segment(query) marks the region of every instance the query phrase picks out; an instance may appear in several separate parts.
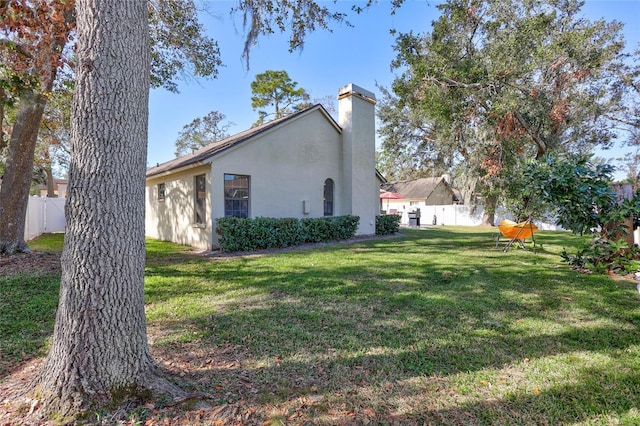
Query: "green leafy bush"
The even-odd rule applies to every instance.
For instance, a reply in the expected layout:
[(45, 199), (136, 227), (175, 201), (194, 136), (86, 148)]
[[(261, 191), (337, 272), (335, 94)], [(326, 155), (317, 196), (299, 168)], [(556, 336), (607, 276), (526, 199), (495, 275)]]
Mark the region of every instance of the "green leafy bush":
[(622, 238), (629, 235), (632, 230), (627, 225), (628, 219), (640, 216), (640, 192), (636, 192), (632, 199), (619, 202), (615, 191), (611, 188), (613, 167), (606, 164), (599, 164), (593, 161), (590, 155), (582, 155), (554, 156), (548, 155), (539, 160), (532, 160), (523, 166), (523, 182), (529, 182), (519, 190), (524, 201), (536, 199), (536, 204), (543, 206), (557, 217), (557, 223), (564, 228), (580, 234), (597, 232), (599, 235), (580, 248), (576, 254), (562, 253), (563, 258), (573, 267), (600, 273), (611, 272), (627, 274), (638, 270), (640, 266), (640, 254), (637, 248), (630, 247)]
[(226, 252), (245, 251), (286, 247), (307, 243), (349, 239), (355, 234), (359, 221), (359, 216), (346, 216), (302, 219), (288, 218), (218, 218), (216, 231), (219, 236), (219, 243), (222, 250)]
[(640, 270), (640, 249), (636, 246), (630, 248), (624, 240), (612, 241), (597, 237), (580, 246), (577, 254), (570, 254), (563, 250), (561, 256), (570, 266), (576, 269), (585, 270), (597, 273), (604, 273), (611, 272), (626, 275)]
[(359, 222), (359, 217), (350, 215), (321, 218), (313, 218), (301, 219), (301, 223), (305, 240), (305, 242), (313, 243), (314, 242), (323, 242), (348, 239), (354, 236)]
[(376, 222), (375, 231), (376, 235), (388, 235), (393, 234), (398, 232), (400, 224), (401, 216), (395, 215), (382, 215), (380, 216), (376, 216)]

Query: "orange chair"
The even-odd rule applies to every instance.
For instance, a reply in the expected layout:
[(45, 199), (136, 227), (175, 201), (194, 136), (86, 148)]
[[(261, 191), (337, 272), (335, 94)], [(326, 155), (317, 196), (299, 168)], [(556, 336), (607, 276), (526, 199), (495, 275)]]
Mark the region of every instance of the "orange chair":
[(500, 240), (500, 234), (510, 240), (502, 251), (506, 252), (515, 243), (523, 249), (526, 249), (524, 243), (527, 238), (531, 238), (533, 243), (533, 248), (535, 253), (535, 242), (534, 235), (538, 229), (536, 225), (529, 219), (523, 222), (518, 223), (505, 219), (498, 226), (500, 233), (498, 236), (496, 244), (496, 248), (498, 247)]

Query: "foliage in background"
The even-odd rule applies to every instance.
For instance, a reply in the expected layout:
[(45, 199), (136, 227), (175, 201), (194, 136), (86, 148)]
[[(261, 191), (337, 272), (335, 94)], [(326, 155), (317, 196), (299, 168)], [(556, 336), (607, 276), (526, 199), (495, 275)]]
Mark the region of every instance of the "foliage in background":
[(558, 225), (575, 233), (597, 233), (597, 237), (580, 248), (577, 254), (573, 255), (565, 252), (563, 256), (571, 265), (595, 271), (603, 271), (608, 270), (625, 273), (640, 270), (640, 251), (629, 246), (623, 238), (634, 230), (625, 225), (629, 219), (640, 216), (640, 194), (636, 193), (633, 199), (619, 201), (616, 194), (611, 187), (613, 167), (607, 164), (595, 164), (590, 155), (575, 155), (562, 157), (546, 155), (539, 161), (533, 160), (523, 165), (520, 186), (514, 185), (511, 199), (520, 201), (519, 207), (521, 213), (525, 213), (530, 217), (539, 217), (540, 212), (548, 211), (554, 215)]
[(286, 247), (309, 243), (323, 242), (348, 239), (354, 236), (359, 222), (359, 216), (346, 215), (334, 217), (297, 219), (293, 218), (242, 218), (228, 217), (216, 219), (216, 232), (219, 236), (219, 243), (222, 250), (226, 252), (245, 251)]
[(375, 231), (376, 235), (389, 235), (397, 233), (399, 231), (401, 216), (397, 215), (376, 215)]
[[(441, 156), (444, 161), (458, 163), (472, 190), (480, 190), (487, 200), (486, 211), (492, 213), (499, 195), (520, 162), (530, 158), (539, 158), (547, 152), (579, 152), (591, 150), (596, 145), (609, 145), (615, 135), (606, 113), (617, 112), (626, 89), (619, 85), (620, 54), (624, 46), (620, 22), (588, 21), (581, 16), (581, 1), (562, 1), (532, 0), (514, 3), (506, 0), (452, 0), (438, 4), (441, 16), (431, 24), (431, 32), (423, 35), (414, 33), (400, 34), (396, 42), (397, 57), (393, 64), (400, 73), (391, 86), (399, 109), (413, 111), (404, 122), (387, 121), (383, 126), (391, 126), (386, 133), (415, 131), (415, 137), (395, 141), (391, 138), (386, 145), (401, 145), (396, 151), (423, 149), (433, 151), (427, 158)], [(416, 140), (430, 142), (416, 147)], [(492, 223), (493, 217), (489, 216), (483, 220)], [(413, 116), (421, 118), (413, 125)]]
[[(268, 70), (256, 75), (255, 79), (251, 84), (252, 95), (251, 100), (251, 105), (254, 110), (258, 109), (259, 119), (253, 124), (256, 126), (268, 121), (280, 118), (305, 107), (309, 105), (309, 96), (305, 89), (296, 87), (298, 83), (291, 80), (287, 72), (283, 70), (281, 71)], [(267, 107), (274, 109), (271, 112), (266, 110)]]
[(190, 123), (184, 126), (175, 143), (175, 156), (178, 157), (188, 154), (210, 144), (224, 139), (230, 136), (228, 130), (234, 123), (227, 121), (225, 122), (226, 116), (218, 111), (211, 111), (206, 116), (196, 118)]

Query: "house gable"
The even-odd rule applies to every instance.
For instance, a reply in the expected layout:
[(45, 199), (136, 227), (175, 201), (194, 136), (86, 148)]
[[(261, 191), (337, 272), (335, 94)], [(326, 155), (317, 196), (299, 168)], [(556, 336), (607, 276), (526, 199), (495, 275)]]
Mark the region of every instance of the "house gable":
[(246, 143), (278, 130), (281, 127), (301, 119), (317, 111), (323, 116), (327, 123), (334, 127), (339, 134), (342, 130), (339, 126), (322, 105), (318, 104), (313, 106), (273, 121), (251, 128), (222, 140), (208, 145), (190, 154), (185, 155), (147, 169), (146, 176), (148, 178), (194, 167), (211, 162), (213, 158)]
[(147, 236), (174, 241), (205, 249), (217, 246), (216, 219), (227, 216), (246, 217), (276, 217), (307, 218), (352, 214), (360, 216), (358, 234), (373, 234), (375, 230), (375, 216), (378, 212), (378, 191), (380, 175), (375, 172), (375, 98), (372, 93), (352, 84), (339, 89), (339, 125), (320, 104), (235, 135), (202, 148), (190, 154), (147, 169), (146, 203), (147, 215), (146, 222)]

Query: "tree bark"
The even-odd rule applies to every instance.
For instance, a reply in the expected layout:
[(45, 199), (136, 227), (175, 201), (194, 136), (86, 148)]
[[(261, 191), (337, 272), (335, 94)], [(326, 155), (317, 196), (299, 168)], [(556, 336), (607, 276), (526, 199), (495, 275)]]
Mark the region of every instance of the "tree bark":
[(494, 226), (495, 220), (495, 213), (497, 202), (496, 198), (492, 196), (487, 196), (485, 202), (485, 207), (482, 219), (482, 225)]
[(116, 394), (127, 395), (149, 390), (179, 393), (178, 389), (159, 377), (147, 343), (143, 287), (145, 256), (144, 223), (144, 201), (150, 60), (146, 0), (133, 0), (122, 2), (90, 0), (78, 0), (76, 8), (78, 25), (76, 83), (72, 114), (72, 154), (66, 210), (67, 226), (63, 253), (60, 297), (53, 338), (49, 353), (37, 378), (32, 395), (43, 402), (45, 412), (58, 418), (68, 419), (113, 399)]
[(47, 196), (47, 197), (52, 198), (56, 197), (55, 190), (55, 179), (53, 175), (52, 167), (51, 166), (50, 159), (47, 160), (49, 160), (47, 166), (46, 166), (44, 171), (46, 176)]
[(17, 252), (27, 252), (28, 248), (24, 238), (26, 214), (30, 187), (33, 175), (33, 163), (35, 149), (40, 122), (42, 118), (47, 97), (29, 90), (21, 96), (9, 144), (6, 161), (6, 167), (0, 190), (0, 253), (5, 253), (11, 255)]

